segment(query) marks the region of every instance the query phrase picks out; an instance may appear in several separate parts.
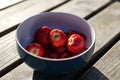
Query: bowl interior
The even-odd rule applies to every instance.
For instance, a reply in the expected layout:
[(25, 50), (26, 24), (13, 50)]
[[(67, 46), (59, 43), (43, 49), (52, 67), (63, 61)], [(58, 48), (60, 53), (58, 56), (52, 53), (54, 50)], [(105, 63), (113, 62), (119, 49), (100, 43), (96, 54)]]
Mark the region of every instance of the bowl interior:
[(47, 26), (48, 26), (52, 29), (57, 28), (62, 30), (66, 32), (66, 31), (71, 30), (75, 30), (80, 32), (86, 35), (87, 38), (86, 43), (87, 48), (88, 48), (93, 44), (94, 40), (94, 34), (93, 30), (87, 22), (83, 19), (79, 17), (69, 14), (65, 13), (50, 12), (48, 13), (44, 13), (36, 15), (32, 17), (31, 17), (19, 25), (18, 29), (17, 30), (17, 38), (20, 45), (24, 48), (29, 44), (30, 44), (33, 39), (34, 35), (34, 34), (36, 31), (37, 30), (41, 27), (46, 25)]

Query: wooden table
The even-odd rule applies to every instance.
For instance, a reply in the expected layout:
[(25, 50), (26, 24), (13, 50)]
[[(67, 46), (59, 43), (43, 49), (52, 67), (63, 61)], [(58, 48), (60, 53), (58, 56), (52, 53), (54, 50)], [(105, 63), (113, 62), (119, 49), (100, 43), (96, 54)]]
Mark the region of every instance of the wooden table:
[(20, 23), (29, 17), (43, 12), (65, 12), (73, 14), (81, 17), (86, 19), (93, 27), (95, 29), (96, 35), (96, 41), (94, 54), (90, 61), (85, 65), (83, 69), (77, 72), (72, 76), (73, 80), (120, 80), (120, 29), (120, 2), (116, 0), (0, 0), (0, 80), (34, 80), (33, 77), (34, 70), (27, 66), (20, 58), (17, 52), (16, 47), (15, 39), (16, 29)]

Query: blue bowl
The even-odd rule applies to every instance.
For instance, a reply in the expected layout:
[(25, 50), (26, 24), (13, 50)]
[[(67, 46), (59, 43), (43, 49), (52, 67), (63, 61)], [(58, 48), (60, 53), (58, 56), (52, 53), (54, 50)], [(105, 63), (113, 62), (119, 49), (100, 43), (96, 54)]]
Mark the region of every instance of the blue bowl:
[[(42, 13), (31, 17), (24, 21), (18, 26), (16, 34), (16, 41), (18, 52), (20, 56), (25, 62), (25, 63), (31, 67), (35, 70), (38, 70), (44, 73), (56, 74), (57, 73), (68, 73), (73, 72), (77, 70), (82, 68), (85, 64), (87, 62), (88, 62), (92, 55), (94, 50), (95, 38), (95, 33), (93, 28), (83, 19), (77, 16), (71, 14), (58, 12), (45, 12), (47, 13)], [(87, 38), (86, 43), (87, 49), (83, 52), (75, 56), (67, 58), (61, 59), (52, 59), (43, 57), (39, 57), (35, 55), (30, 53), (26, 50), (25, 51), (26, 46), (32, 42), (34, 34), (40, 27), (45, 26), (45, 25), (50, 26), (51, 29), (57, 28), (62, 30), (66, 32), (66, 31), (71, 30), (75, 30), (85, 34)]]

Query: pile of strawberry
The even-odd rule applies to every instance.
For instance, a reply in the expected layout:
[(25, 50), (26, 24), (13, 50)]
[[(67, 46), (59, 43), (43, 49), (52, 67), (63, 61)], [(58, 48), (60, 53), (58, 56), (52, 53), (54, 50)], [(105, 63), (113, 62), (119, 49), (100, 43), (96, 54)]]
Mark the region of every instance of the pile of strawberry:
[(74, 56), (82, 52), (86, 49), (86, 47), (85, 43), (86, 37), (85, 35), (74, 30), (70, 30), (66, 32), (61, 31), (63, 30), (57, 29), (52, 29), (48, 26), (44, 26), (42, 27), (35, 32), (34, 39), (26, 48), (26, 50), (38, 56), (49, 58), (53, 58), (58, 59), (65, 58), (69, 57)]

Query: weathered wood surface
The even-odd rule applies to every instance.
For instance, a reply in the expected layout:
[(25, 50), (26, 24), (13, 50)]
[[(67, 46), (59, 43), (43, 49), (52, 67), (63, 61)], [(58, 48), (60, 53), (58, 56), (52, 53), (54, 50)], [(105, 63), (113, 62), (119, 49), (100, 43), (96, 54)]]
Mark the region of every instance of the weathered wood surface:
[[(11, 33), (6, 35), (1, 38), (1, 43), (3, 43), (5, 44), (1, 46), (1, 48), (2, 50), (0, 54), (2, 54), (0, 56), (1, 60), (0, 64), (1, 62), (0, 67), (0, 71), (2, 69), (13, 62), (19, 58), (16, 48), (15, 43), (15, 31), (11, 32)], [(99, 5), (98, 7), (97, 5), (98, 8), (105, 4), (105, 3), (101, 2)], [(78, 6), (75, 5), (77, 4), (74, 4), (75, 3), (73, 0), (73, 4), (71, 2), (70, 4), (75, 6), (76, 6), (76, 7), (77, 9), (78, 7)], [(79, 7), (79, 8), (81, 8), (81, 10), (86, 9), (87, 11), (87, 7), (86, 8), (83, 7)], [(93, 6), (94, 3), (90, 2), (92, 3), (89, 3), (89, 6)], [(80, 3), (82, 1), (83, 1), (85, 0), (82, 0), (78, 1), (80, 0), (75, 0)], [(88, 4), (87, 0), (86, 3), (84, 2), (84, 6), (85, 4), (87, 6)], [(8, 46), (4, 49), (2, 49), (4, 46)], [(14, 21), (14, 23), (17, 23), (17, 21)], [(67, 5), (66, 6), (68, 5), (68, 3), (63, 6)], [(85, 14), (87, 13), (83, 11)], [(83, 14), (79, 15), (79, 16), (83, 16), (81, 15)], [(64, 12), (64, 11), (65, 10), (61, 11)], [(77, 12), (73, 13), (75, 14)], [(16, 20), (18, 19), (16, 18), (15, 18)], [(4, 53), (4, 54), (1, 53), (5, 52)], [(10, 25), (9, 22), (8, 24)], [(73, 10), (75, 11), (77, 10)], [(67, 12), (67, 9), (66, 10)], [(18, 13), (19, 15), (19, 12)], [(9, 16), (10, 18), (10, 15)], [(23, 17), (24, 19), (24, 16)], [(9, 44), (11, 45), (8, 45)]]
[(25, 0), (0, 0), (0, 10), (6, 9), (8, 7), (18, 3), (23, 1), (27, 1)]
[(1, 45), (0, 46), (0, 70), (1, 70), (12, 63), (13, 62), (17, 60), (19, 58), (20, 58), (18, 55), (16, 47), (15, 36), (15, 34), (16, 30), (7, 35), (3, 36), (0, 40), (0, 44), (3, 44)]
[[(116, 12), (117, 10), (119, 15), (119, 8), (118, 10), (119, 6), (120, 8), (119, 3), (116, 3), (114, 4), (107, 9), (103, 11), (88, 21), (95, 29), (97, 37), (95, 38), (97, 39), (96, 42), (96, 47), (95, 51), (97, 50), (109, 40), (116, 34), (120, 31), (119, 29), (120, 28), (116, 26), (118, 25), (120, 25), (118, 21), (120, 21), (119, 18), (120, 20), (119, 16), (116, 15)], [(28, 80), (32, 80), (33, 70), (24, 64), (21, 65), (12, 71), (1, 78), (1, 80), (19, 80), (23, 79)], [(80, 11), (78, 10), (77, 9), (78, 12), (75, 11), (77, 10), (74, 9), (75, 10), (68, 12), (71, 13), (72, 13), (82, 17), (86, 16), (84, 15), (83, 14), (82, 12), (80, 15)], [(84, 7), (77, 7), (76, 9), (78, 8), (79, 9), (81, 8), (81, 11), (82, 9), (84, 13), (84, 9), (88, 10), (91, 4), (91, 7), (94, 3), (92, 1), (90, 5), (89, 3), (89, 6), (89, 7), (84, 8)], [(58, 10), (58, 12), (59, 11), (64, 12), (68, 10), (68, 8), (70, 8), (72, 8), (68, 6), (69, 7), (65, 9), (61, 10), (62, 9)], [(76, 5), (69, 3), (65, 4), (64, 6), (64, 8), (66, 4), (66, 7), (68, 4), (74, 5), (74, 8)], [(104, 0), (102, 3), (99, 3), (100, 6), (98, 8), (104, 4)], [(11, 34), (7, 34), (9, 35), (13, 35), (16, 33), (14, 32), (9, 33)], [(14, 45), (14, 52), (13, 50), (14, 54), (16, 52), (15, 49), (16, 48)], [(14, 38), (13, 40), (9, 40), (11, 41), (8, 43), (14, 42)], [(13, 76), (15, 75), (19, 75), (19, 77)], [(110, 9), (111, 13), (109, 12), (108, 14), (107, 10), (108, 12)], [(105, 18), (101, 16), (105, 15)], [(5, 40), (1, 38), (1, 42), (3, 40)], [(116, 18), (118, 20), (116, 23)], [(10, 48), (5, 49), (7, 50)], [(97, 3), (96, 7), (98, 5)], [(60, 9), (62, 7), (61, 5)], [(86, 14), (86, 12), (85, 10), (85, 14)], [(12, 56), (12, 51), (11, 54)], [(88, 4), (85, 4), (87, 5), (88, 5)], [(54, 10), (56, 11), (57, 11), (57, 10)], [(108, 21), (106, 21), (107, 19)], [(111, 21), (109, 21), (110, 19)], [(110, 22), (112, 21), (112, 23)], [(114, 24), (118, 24), (116, 25)], [(8, 38), (10, 39), (12, 38)], [(7, 45), (6, 43), (5, 45)], [(28, 70), (28, 74), (27, 72)]]
[(59, 4), (65, 1), (66, 0), (51, 0), (53, 1), (49, 0), (29, 0), (24, 2), (11, 7), (8, 9), (6, 9), (2, 11), (0, 11), (0, 32), (1, 32), (19, 23), (29, 17), (44, 11), (52, 7), (54, 7), (54, 6)]
[(1, 78), (0, 79), (1, 80), (32, 80), (32, 79), (33, 75), (32, 77), (33, 73), (33, 69), (29, 68), (31, 67), (26, 66), (26, 64), (24, 63), (22, 64), (16, 68), (12, 71)]
[(54, 10), (53, 11), (53, 12), (57, 11), (58, 12), (65, 12), (77, 15), (77, 16), (84, 17), (92, 12), (96, 10), (111, 0), (103, 0), (105, 1), (101, 0), (91, 0), (93, 1), (89, 0), (72, 0), (71, 2), (67, 3), (67, 4), (60, 7)]
[[(120, 19), (120, 11), (119, 6), (120, 8), (120, 3), (118, 2), (115, 3), (108, 8), (91, 19), (89, 21), (94, 28), (96, 32), (96, 50), (97, 50), (102, 46), (110, 39), (116, 34), (119, 32), (120, 32), (120, 26), (119, 28), (120, 22), (119, 23)], [(95, 79), (102, 80), (119, 80), (120, 78), (120, 40), (110, 51), (105, 54), (107, 55), (105, 55), (90, 69), (86, 73), (82, 78), (84, 80), (97, 80)]]
[(95, 51), (99, 49), (101, 47), (113, 37), (118, 33), (120, 32), (120, 26), (119, 28), (120, 22), (120, 10), (119, 6), (120, 8), (120, 3), (118, 2), (116, 2), (114, 3), (110, 6), (101, 12), (99, 13), (89, 20), (88, 19), (88, 23), (90, 23), (93, 27), (95, 31), (96, 35), (96, 42)]
[[(31, 0), (24, 2), (18, 5), (12, 7), (6, 10), (0, 12), (0, 30), (2, 30), (3, 28), (3, 30), (7, 28), (7, 26), (11, 27), (16, 24), (17, 24), (22, 20), (28, 17), (36, 14), (46, 10), (46, 9), (50, 9), (49, 8), (57, 5), (65, 1), (66, 0), (62, 0), (60, 1), (55, 0), (52, 2), (49, 0), (45, 1), (47, 0), (42, 1), (36, 0)], [(15, 39), (15, 31), (11, 32), (10, 34), (6, 35), (1, 38), (0, 39), (0, 44), (4, 44), (2, 45), (0, 45), (0, 70), (7, 66), (19, 58), (16, 48)], [(4, 15), (6, 16), (3, 16)]]
[(120, 41), (116, 43), (112, 48), (112, 49), (109, 50), (97, 63), (84, 74), (81, 79), (84, 80), (120, 80)]

